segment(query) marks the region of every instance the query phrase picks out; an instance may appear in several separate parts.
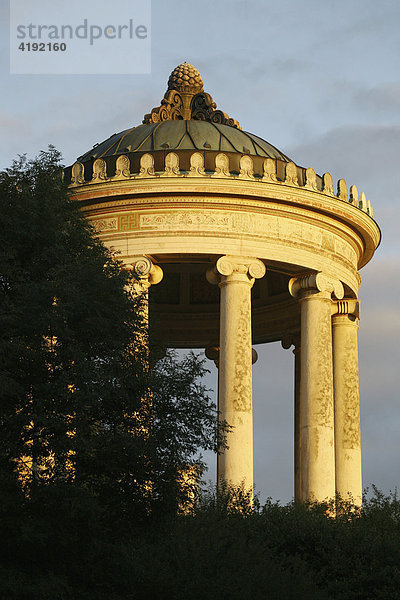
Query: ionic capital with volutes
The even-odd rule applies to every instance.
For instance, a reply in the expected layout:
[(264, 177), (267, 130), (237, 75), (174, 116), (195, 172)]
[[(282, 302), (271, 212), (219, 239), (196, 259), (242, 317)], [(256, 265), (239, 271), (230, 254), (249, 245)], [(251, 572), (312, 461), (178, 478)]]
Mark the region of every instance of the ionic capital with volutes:
[(214, 268), (207, 270), (207, 279), (210, 283), (219, 285), (221, 287), (229, 283), (247, 283), (251, 287), (256, 279), (262, 278), (266, 272), (265, 264), (260, 260), (255, 258), (225, 255), (219, 258), (216, 263)]
[(141, 286), (145, 289), (149, 289), (150, 285), (154, 285), (160, 282), (163, 278), (163, 272), (161, 268), (153, 263), (149, 257), (144, 255), (145, 256), (137, 257), (132, 263), (131, 268)]
[(343, 284), (336, 278), (322, 272), (315, 272), (317, 273), (306, 274), (291, 278), (289, 282), (289, 291), (292, 296), (301, 299), (318, 294), (321, 297), (330, 299), (332, 294), (339, 300), (343, 298), (344, 294)]

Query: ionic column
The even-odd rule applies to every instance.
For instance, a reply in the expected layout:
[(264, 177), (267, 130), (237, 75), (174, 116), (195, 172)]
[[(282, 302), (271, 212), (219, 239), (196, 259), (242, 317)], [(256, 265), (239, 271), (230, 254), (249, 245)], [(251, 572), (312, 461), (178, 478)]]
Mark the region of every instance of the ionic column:
[(300, 462), (301, 458), (300, 445), (300, 392), (301, 370), (301, 358), (300, 335), (288, 335), (285, 335), (281, 342), (281, 344), (284, 349), (289, 349), (293, 344), (294, 364), (295, 362), (294, 369), (294, 496), (295, 502), (300, 502), (301, 478), (301, 469)]
[(133, 260), (130, 268), (132, 269), (136, 276), (136, 280), (133, 285), (135, 295), (141, 295), (145, 294), (148, 303), (148, 291), (150, 286), (161, 282), (163, 276), (163, 272), (160, 266), (154, 264), (148, 256), (141, 256)]
[[(137, 355), (137, 360), (142, 361), (142, 365), (145, 373), (149, 373), (150, 369), (149, 321), (149, 299), (148, 294), (150, 286), (159, 283), (163, 277), (163, 272), (160, 266), (154, 264), (148, 256), (143, 255), (132, 260), (131, 264), (128, 268), (134, 272), (136, 278), (132, 280), (130, 288), (132, 299), (138, 302), (136, 309), (143, 319), (143, 323), (144, 327), (140, 329), (133, 343), (133, 348)], [(146, 436), (151, 432), (153, 420), (153, 396), (150, 388), (145, 388), (142, 395), (139, 409), (135, 411), (136, 425), (142, 435)], [(150, 510), (150, 504), (153, 491), (153, 483), (150, 479), (140, 484), (140, 492), (148, 503), (148, 510)]]
[(351, 500), (356, 506), (360, 506), (362, 502), (361, 443), (360, 436), (360, 418), (357, 335), (359, 318), (359, 300), (340, 300), (332, 305), (333, 361), (334, 393), (335, 417), (335, 446), (336, 468), (336, 492), (345, 500)]
[(138, 314), (143, 318), (143, 326), (138, 334), (141, 343), (135, 344), (139, 354), (143, 354), (139, 350), (144, 348), (144, 354), (142, 357), (148, 368), (149, 360), (149, 297), (148, 295), (150, 286), (157, 284), (163, 279), (163, 272), (160, 266), (154, 264), (148, 256), (141, 256), (133, 259), (131, 264), (127, 268), (135, 273), (135, 277), (131, 282), (129, 289), (133, 302), (137, 303), (136, 309)]
[(301, 305), (301, 347), (300, 402), (300, 501), (321, 502), (335, 497), (335, 465), (334, 432), (333, 376), (332, 357), (331, 295), (334, 291), (336, 298), (342, 298), (344, 293), (343, 287), (340, 281), (320, 273), (290, 279), (289, 290), (292, 296), (298, 297)]
[(226, 421), (232, 428), (227, 437), (227, 448), (218, 457), (217, 477), (219, 481), (223, 480), (236, 486), (243, 483), (248, 490), (253, 488), (253, 430), (252, 407), (252, 375), (251, 288), (255, 279), (263, 277), (265, 273), (265, 266), (261, 261), (246, 257), (224, 256), (219, 258), (214, 269), (207, 274), (208, 281), (219, 285), (221, 291), (220, 306), (219, 383), (218, 404), (221, 419)]

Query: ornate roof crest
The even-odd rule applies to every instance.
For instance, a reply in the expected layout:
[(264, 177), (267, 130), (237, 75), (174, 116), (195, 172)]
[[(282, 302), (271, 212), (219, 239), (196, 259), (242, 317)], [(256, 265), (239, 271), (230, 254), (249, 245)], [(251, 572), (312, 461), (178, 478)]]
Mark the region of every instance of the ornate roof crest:
[(216, 110), (216, 105), (211, 96), (203, 90), (203, 81), (201, 76), (197, 69), (191, 65), (185, 62), (175, 68), (170, 75), (168, 82), (168, 87), (160, 106), (152, 109), (151, 113), (145, 115), (143, 124), (153, 124), (164, 121), (171, 120), (200, 120), (218, 123), (241, 129), (239, 123), (221, 110)]

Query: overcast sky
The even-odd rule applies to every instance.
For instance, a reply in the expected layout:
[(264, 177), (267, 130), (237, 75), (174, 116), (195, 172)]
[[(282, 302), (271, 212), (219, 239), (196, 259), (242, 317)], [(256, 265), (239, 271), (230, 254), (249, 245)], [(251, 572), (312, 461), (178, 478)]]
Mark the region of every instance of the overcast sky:
[[(52, 142), (62, 153), (66, 164), (115, 132), (141, 123), (144, 114), (158, 104), (164, 93), (169, 74), (176, 65), (186, 60), (196, 66), (203, 76), (204, 85), (222, 110), (238, 120), (244, 129), (263, 137), (304, 167), (312, 166), (320, 174), (327, 171), (364, 191), (374, 206), (374, 215), (383, 232), (383, 241), (371, 263), (361, 271), (363, 282), (360, 292), (362, 311), (359, 334), (361, 407), (364, 486), (374, 483), (385, 492), (400, 484), (400, 382), (399, 349), (400, 327), (400, 230), (400, 3), (396, 0), (339, 0), (328, 2), (309, 0), (201, 0), (152, 0), (152, 70), (146, 75), (9, 75), (9, 1), (0, 0), (1, 45), (0, 60), (1, 77), (0, 120), (1, 135), (0, 168), (5, 168), (18, 153), (32, 156)], [(293, 496), (293, 355), (276, 344), (259, 347), (259, 360), (254, 368), (255, 480), (262, 500), (268, 495), (286, 502)], [(214, 385), (216, 377), (213, 365), (209, 384)]]

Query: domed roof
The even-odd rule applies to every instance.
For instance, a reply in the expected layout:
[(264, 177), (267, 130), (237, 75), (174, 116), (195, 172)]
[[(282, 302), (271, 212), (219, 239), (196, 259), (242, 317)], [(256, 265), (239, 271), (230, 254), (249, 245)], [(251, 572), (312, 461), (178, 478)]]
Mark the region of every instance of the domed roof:
[(226, 152), (233, 152), (255, 156), (278, 158), (289, 163), (290, 159), (266, 141), (253, 134), (223, 124), (194, 120), (178, 120), (174, 121), (166, 121), (153, 124), (144, 124), (113, 135), (78, 158), (81, 163), (91, 159), (133, 152), (149, 152), (157, 150), (206, 150)]
[(210, 95), (203, 91), (203, 79), (195, 67), (186, 62), (177, 66), (172, 72), (168, 81), (168, 88), (159, 106), (152, 109), (151, 113), (145, 115), (142, 125), (128, 129), (113, 135), (78, 158), (80, 162), (121, 154), (136, 152), (150, 152), (160, 150), (190, 150), (231, 152), (278, 159), (288, 162), (291, 160), (269, 143), (256, 135), (242, 131), (238, 122), (222, 111), (216, 109), (216, 104)]

